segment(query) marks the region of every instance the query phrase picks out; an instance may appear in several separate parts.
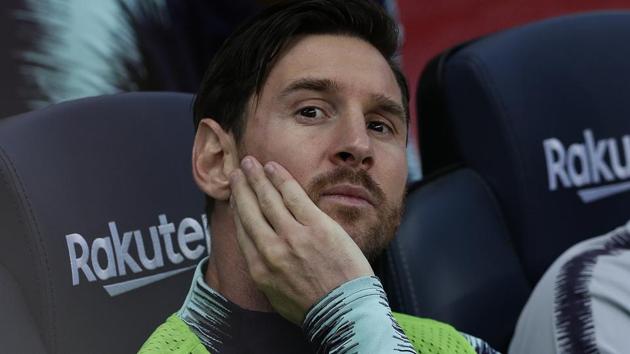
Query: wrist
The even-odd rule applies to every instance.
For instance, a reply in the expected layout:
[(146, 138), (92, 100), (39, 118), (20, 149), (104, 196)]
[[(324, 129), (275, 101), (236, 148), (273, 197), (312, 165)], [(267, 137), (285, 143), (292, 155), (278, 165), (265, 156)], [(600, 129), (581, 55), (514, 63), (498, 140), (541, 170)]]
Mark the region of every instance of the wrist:
[[(323, 349), (327, 352), (335, 348), (346, 348), (350, 346), (360, 346), (372, 340), (380, 341), (377, 339), (383, 332), (365, 330), (373, 327), (373, 321), (376, 320), (384, 324), (392, 322), (385, 327), (387, 331), (398, 326), (392, 317), (385, 293), (379, 279), (375, 276), (364, 276), (349, 281), (334, 289), (318, 301), (307, 311), (302, 327), (307, 338), (318, 353)], [(366, 337), (373, 337), (368, 340)], [(386, 335), (391, 337), (391, 333)]]

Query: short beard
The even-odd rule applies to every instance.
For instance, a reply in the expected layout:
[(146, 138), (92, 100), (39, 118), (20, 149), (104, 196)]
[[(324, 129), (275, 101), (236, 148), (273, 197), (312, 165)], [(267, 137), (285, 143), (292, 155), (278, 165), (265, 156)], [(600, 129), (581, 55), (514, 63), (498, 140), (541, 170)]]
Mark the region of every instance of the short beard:
[(400, 223), (404, 202), (404, 195), (399, 202), (392, 205), (389, 204), (384, 192), (376, 182), (363, 170), (357, 170), (346, 167), (341, 167), (332, 171), (316, 176), (305, 189), (310, 198), (319, 206), (318, 202), (321, 197), (321, 193), (325, 188), (345, 182), (363, 187), (372, 195), (376, 212), (376, 219), (368, 225), (358, 225), (363, 212), (361, 208), (344, 206), (340, 206), (328, 212), (329, 216), (341, 224), (356, 225), (356, 230), (346, 230), (362, 251), (370, 263), (374, 262), (387, 246), (394, 236)]

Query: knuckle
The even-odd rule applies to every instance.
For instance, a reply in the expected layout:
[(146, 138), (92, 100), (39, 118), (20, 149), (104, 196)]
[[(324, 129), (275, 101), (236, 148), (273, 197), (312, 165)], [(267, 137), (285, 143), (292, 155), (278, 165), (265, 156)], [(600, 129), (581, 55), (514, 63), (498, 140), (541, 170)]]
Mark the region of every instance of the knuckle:
[(250, 274), (252, 278), (257, 284), (261, 284), (265, 282), (268, 277), (268, 273), (266, 269), (260, 264), (256, 265), (252, 265), (250, 268)]
[(281, 178), (278, 182), (278, 187), (284, 190), (288, 189), (290, 185), (290, 181), (289, 179)]
[(269, 210), (273, 205), (273, 203), (271, 197), (269, 193), (265, 191), (264, 191), (260, 194), (259, 199), (259, 204), (261, 208), (261, 210)]
[(254, 216), (252, 214), (248, 213), (241, 215), (240, 216), (241, 222), (246, 232), (247, 231), (251, 231), (251, 225), (253, 225), (255, 220)]
[(293, 193), (289, 193), (286, 197), (286, 203), (292, 208), (298, 208), (300, 205), (300, 200), (299, 196)]
[(288, 195), (286, 196), (293, 194), (292, 191), (293, 190), (292, 185), (290, 180), (284, 180), (280, 182), (279, 182), (277, 186), (277, 187), (281, 192), (284, 195)]
[(267, 258), (270, 262), (276, 262), (282, 257), (283, 251), (283, 247), (276, 245), (273, 245), (266, 247), (265, 251)]
[(267, 246), (264, 252), (267, 262), (272, 269), (277, 269), (282, 267), (285, 261), (286, 257), (286, 247), (278, 245), (270, 245), (272, 246)]

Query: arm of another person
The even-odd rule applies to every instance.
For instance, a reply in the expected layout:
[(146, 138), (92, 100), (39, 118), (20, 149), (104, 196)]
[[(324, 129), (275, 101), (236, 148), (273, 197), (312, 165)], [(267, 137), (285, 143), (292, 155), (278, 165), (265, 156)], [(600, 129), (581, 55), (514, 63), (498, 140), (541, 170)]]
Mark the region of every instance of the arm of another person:
[(625, 240), (626, 244), (625, 250), (608, 255), (599, 257), (597, 263), (594, 267), (591, 282), (589, 287), (593, 322), (595, 343), (600, 353), (620, 354), (627, 353), (630, 346), (630, 303), (630, 235), (626, 234)]
[(533, 352), (555, 353), (574, 352), (626, 353), (630, 345), (630, 296), (630, 223), (605, 235), (582, 241), (563, 253), (546, 272), (535, 288), (520, 316), (510, 348), (509, 354), (527, 354)]

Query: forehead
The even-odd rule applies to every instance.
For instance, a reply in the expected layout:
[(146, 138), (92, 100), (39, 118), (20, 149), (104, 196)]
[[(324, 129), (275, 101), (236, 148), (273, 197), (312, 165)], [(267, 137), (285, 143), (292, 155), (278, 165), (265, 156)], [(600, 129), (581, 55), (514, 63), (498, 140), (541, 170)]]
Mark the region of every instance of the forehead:
[(382, 95), (388, 97), (397, 102), (401, 102), (401, 92), (392, 70), (386, 60), (377, 49), (367, 42), (355, 37), (340, 35), (308, 35), (294, 40), (283, 51), (270, 71), (262, 90), (261, 97), (277, 94), (293, 82), (305, 78), (313, 78), (330, 80), (336, 83), (342, 91), (371, 95)]

